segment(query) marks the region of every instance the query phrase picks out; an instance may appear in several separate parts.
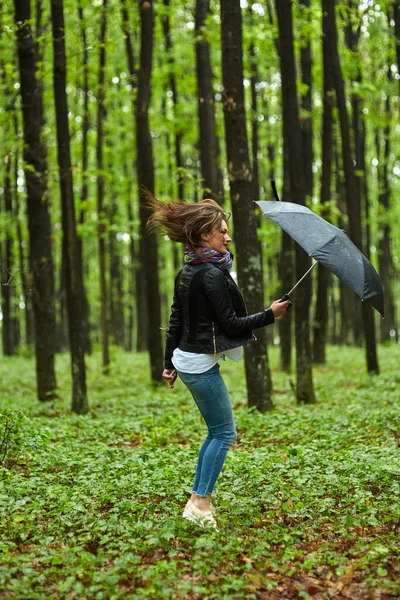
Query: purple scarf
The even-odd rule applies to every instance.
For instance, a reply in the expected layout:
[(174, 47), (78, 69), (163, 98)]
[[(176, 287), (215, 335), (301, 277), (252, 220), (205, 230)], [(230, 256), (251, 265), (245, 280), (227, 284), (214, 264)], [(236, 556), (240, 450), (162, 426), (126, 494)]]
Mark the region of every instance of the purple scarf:
[(197, 264), (209, 262), (213, 263), (222, 270), (229, 269), (232, 267), (233, 255), (228, 251), (224, 255), (209, 247), (199, 247), (196, 251), (185, 245), (184, 250), (184, 258), (185, 264)]

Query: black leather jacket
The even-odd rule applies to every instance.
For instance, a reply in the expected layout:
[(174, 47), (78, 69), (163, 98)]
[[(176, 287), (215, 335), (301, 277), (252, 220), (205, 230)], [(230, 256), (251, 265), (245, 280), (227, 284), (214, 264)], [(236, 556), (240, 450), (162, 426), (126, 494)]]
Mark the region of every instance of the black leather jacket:
[(256, 339), (252, 332), (253, 329), (261, 328), (274, 322), (274, 315), (270, 308), (248, 316), (242, 294), (227, 270), (222, 270), (212, 263), (201, 263), (196, 265), (185, 265), (177, 275), (175, 281), (174, 299), (171, 309), (171, 314), (166, 336), (165, 369), (174, 369), (171, 359), (174, 349), (178, 347), (182, 350), (187, 352), (214, 354), (246, 344)]

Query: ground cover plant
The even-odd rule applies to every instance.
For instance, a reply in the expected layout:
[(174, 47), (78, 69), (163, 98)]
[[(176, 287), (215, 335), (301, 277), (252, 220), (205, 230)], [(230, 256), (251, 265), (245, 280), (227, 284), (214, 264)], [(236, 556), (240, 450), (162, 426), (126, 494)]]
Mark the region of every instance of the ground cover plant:
[(2, 359), (0, 370), (2, 386), (0, 409), (0, 598), (34, 599), (216, 598), (280, 599), (287, 598), (391, 598), (400, 596), (400, 507), (399, 500), (400, 482), (399, 347), (380, 347), (382, 374), (376, 377), (365, 375), (363, 349), (329, 348), (328, 365), (314, 369), (318, 403), (313, 406), (296, 406), (289, 376), (275, 370), (279, 355), (271, 350), (276, 410), (262, 415), (245, 407), (243, 366), (228, 361), (222, 367), (232, 396), (239, 434), (214, 493), (220, 532), (201, 530), (180, 516), (190, 490), (198, 448), (205, 432), (193, 402), (180, 382), (173, 391), (149, 384), (146, 355), (116, 353), (113, 371), (108, 377), (101, 374), (99, 355), (88, 358), (91, 413), (82, 417), (70, 413), (69, 367), (67, 355), (58, 357), (59, 400), (40, 404), (35, 397), (34, 360), (22, 358)]

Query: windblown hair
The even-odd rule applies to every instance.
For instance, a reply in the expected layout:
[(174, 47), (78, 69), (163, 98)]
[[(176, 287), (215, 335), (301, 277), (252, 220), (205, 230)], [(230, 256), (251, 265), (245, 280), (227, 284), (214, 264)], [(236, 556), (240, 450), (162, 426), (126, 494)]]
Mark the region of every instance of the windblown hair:
[(211, 199), (205, 199), (197, 203), (187, 203), (183, 201), (162, 202), (156, 198), (147, 190), (143, 190), (143, 195), (145, 199), (145, 204), (151, 209), (152, 213), (147, 223), (147, 228), (151, 230), (159, 227), (164, 230), (172, 241), (180, 242), (185, 244), (194, 249), (200, 247), (203, 243), (201, 236), (202, 233), (210, 233), (215, 227), (220, 225), (223, 220), (228, 221), (230, 217), (230, 213), (223, 210), (221, 206), (215, 201)]

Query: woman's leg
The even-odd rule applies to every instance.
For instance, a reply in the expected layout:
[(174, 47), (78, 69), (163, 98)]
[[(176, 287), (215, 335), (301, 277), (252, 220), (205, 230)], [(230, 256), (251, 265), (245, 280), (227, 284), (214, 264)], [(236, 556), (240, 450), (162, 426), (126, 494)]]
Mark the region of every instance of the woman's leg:
[(208, 427), (208, 435), (202, 446), (200, 451), (192, 497), (200, 509), (209, 507), (211, 495), (218, 477), (221, 471), (228, 451), (236, 437), (235, 425), (231, 403), (228, 391), (219, 371), (218, 364), (207, 372), (197, 375), (179, 373), (180, 377), (190, 391)]

